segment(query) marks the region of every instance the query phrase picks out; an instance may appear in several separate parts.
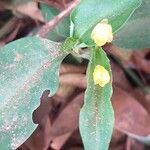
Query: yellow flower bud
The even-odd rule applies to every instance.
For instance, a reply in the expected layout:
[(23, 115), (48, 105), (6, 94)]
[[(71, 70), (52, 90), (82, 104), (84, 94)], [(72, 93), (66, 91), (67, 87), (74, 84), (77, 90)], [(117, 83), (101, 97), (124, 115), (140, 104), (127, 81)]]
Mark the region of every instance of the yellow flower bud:
[(108, 25), (108, 21), (109, 20), (105, 19), (103, 20), (99, 23), (96, 25), (91, 34), (91, 37), (98, 46), (102, 46), (106, 44), (108, 42), (112, 42), (113, 38), (112, 27), (109, 23)]
[(110, 77), (109, 73), (103, 66), (99, 65), (97, 65), (94, 70), (93, 74), (94, 84), (97, 85), (98, 84), (102, 87), (103, 87), (108, 83), (110, 82)]

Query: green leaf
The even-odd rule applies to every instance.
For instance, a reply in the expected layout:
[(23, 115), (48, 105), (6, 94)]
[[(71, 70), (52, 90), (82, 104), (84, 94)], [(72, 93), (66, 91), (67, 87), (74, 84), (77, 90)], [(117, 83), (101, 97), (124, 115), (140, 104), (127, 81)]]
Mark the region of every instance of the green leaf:
[(71, 16), (71, 20), (74, 25), (74, 30), (73, 37), (80, 39), (80, 41), (85, 43), (88, 44), (93, 44), (93, 42), (90, 37), (92, 30), (95, 26), (98, 23), (102, 20), (107, 18), (109, 22), (112, 26), (113, 28), (113, 32), (116, 32), (126, 21), (136, 8), (140, 5), (141, 1), (141, 0), (97, 0), (82, 0), (72, 13)]
[[(85, 150), (107, 150), (109, 146), (109, 143), (111, 138), (114, 122), (114, 114), (110, 99), (112, 95), (112, 79), (111, 70), (108, 58), (102, 48), (93, 48), (91, 53), (91, 59), (89, 63), (87, 74), (87, 89), (85, 95), (85, 102), (83, 108), (81, 109), (80, 116), (80, 131), (83, 141)], [(103, 88), (98, 85), (94, 85), (93, 76), (94, 69), (96, 65), (101, 65), (105, 67), (108, 70), (111, 77), (111, 81), (103, 87)]]
[(143, 0), (143, 2), (141, 6), (135, 11), (133, 15), (128, 21), (124, 27), (118, 32), (117, 33), (114, 38), (114, 44), (115, 44), (120, 47), (127, 48), (133, 48), (131, 49), (138, 48), (150, 48), (150, 13), (150, 9), (149, 11), (150, 5), (150, 1), (148, 0)]
[[(47, 34), (46, 38), (47, 38), (54, 41), (64, 41), (68, 36), (69, 38), (70, 26), (70, 19), (69, 17), (65, 17), (52, 31)], [(51, 7), (45, 4), (41, 3), (40, 4), (40, 8), (42, 12), (42, 14), (46, 22), (50, 21), (54, 17), (59, 14), (60, 11), (57, 9), (53, 7)]]
[(50, 41), (46, 39), (35, 37), (27, 37), (29, 38), (24, 38), (11, 43), (0, 49), (0, 115), (1, 113), (0, 122), (0, 147), (2, 150), (13, 149), (17, 148), (20, 145), (28, 138), (36, 127), (32, 120), (32, 114), (33, 110), (39, 106), (40, 101), (40, 97), (43, 91), (47, 89), (51, 90), (51, 96), (55, 93), (58, 87), (58, 82), (59, 68), (60, 64), (63, 59), (67, 54), (61, 50), (61, 44), (54, 42)]
[(47, 22), (51, 20), (54, 16), (58, 15), (59, 11), (57, 8), (49, 6), (43, 3), (40, 3), (40, 8), (42, 12), (43, 17), (44, 17), (45, 22)]

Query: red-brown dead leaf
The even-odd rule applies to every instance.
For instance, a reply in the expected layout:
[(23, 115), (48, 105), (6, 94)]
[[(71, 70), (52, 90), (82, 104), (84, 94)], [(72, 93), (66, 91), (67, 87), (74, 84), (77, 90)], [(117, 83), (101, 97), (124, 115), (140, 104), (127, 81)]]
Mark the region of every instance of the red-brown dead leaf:
[(82, 88), (86, 88), (86, 78), (85, 74), (71, 73), (69, 74), (64, 74), (60, 76), (60, 83), (63, 84), (64, 84), (77, 87)]
[(59, 115), (55, 121), (54, 122), (52, 126), (51, 131), (50, 133), (51, 137), (56, 138), (58, 136), (60, 136), (69, 132), (72, 132), (78, 128), (79, 120), (79, 112), (81, 107), (83, 103), (84, 95), (82, 92), (81, 94), (77, 95), (64, 109)]
[(146, 57), (149, 53), (150, 55), (150, 49), (145, 49), (141, 51), (135, 51), (132, 56), (131, 58), (131, 62), (132, 60), (134, 64), (135, 64), (137, 68), (147, 73), (150, 73), (150, 60), (148, 59), (146, 59)]
[(136, 140), (130, 137), (127, 138), (126, 146), (126, 150), (145, 150), (145, 147), (143, 143), (139, 142)]
[(150, 119), (149, 114), (139, 102), (133, 97), (131, 95), (120, 88), (116, 86), (114, 86), (114, 93), (112, 97), (112, 103), (114, 108), (115, 114), (115, 128), (123, 132), (127, 132), (126, 131), (137, 135), (144, 136), (150, 134)]

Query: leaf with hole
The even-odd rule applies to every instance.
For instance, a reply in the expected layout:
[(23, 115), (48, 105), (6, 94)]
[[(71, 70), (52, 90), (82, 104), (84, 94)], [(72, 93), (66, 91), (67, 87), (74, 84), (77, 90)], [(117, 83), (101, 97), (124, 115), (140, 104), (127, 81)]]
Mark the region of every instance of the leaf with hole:
[(25, 141), (31, 134), (36, 127), (32, 120), (32, 113), (40, 103), (40, 97), (43, 91), (47, 89), (51, 90), (51, 96), (55, 93), (58, 87), (58, 82), (59, 68), (60, 64), (63, 59), (67, 54), (62, 50), (60, 43), (53, 42), (46, 39), (35, 37), (28, 37), (13, 42), (0, 49), (0, 115), (1, 113), (0, 121), (0, 146), (2, 150), (9, 149), (15, 149)]

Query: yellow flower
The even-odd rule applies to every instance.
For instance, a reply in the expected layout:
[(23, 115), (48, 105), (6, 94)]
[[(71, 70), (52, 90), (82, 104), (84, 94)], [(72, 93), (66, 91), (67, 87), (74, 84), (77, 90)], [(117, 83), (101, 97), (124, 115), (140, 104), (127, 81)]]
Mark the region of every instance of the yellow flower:
[(96, 25), (91, 34), (91, 37), (98, 46), (102, 46), (106, 44), (108, 42), (112, 42), (113, 38), (112, 27), (109, 23), (108, 25), (108, 21), (109, 20), (105, 19), (103, 20), (99, 23)]
[(97, 85), (98, 84), (102, 87), (103, 87), (108, 83), (110, 82), (110, 77), (109, 73), (103, 66), (99, 65), (97, 65), (94, 70), (93, 74), (94, 84)]

